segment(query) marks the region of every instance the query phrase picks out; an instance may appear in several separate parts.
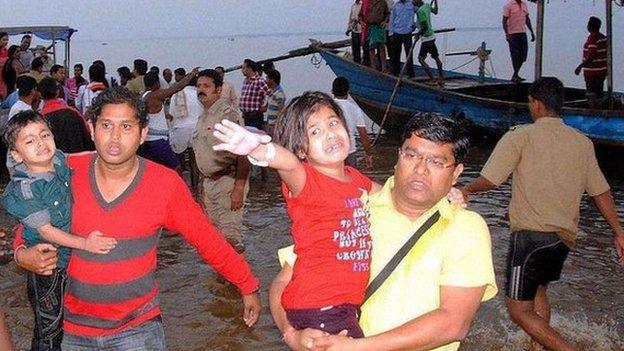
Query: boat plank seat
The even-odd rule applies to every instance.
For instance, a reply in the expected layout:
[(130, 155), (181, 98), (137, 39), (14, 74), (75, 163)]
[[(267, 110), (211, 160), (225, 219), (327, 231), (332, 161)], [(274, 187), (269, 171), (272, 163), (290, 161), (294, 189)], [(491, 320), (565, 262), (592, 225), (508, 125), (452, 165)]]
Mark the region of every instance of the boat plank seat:
[(576, 105), (586, 103), (589, 101), (585, 98), (584, 99), (570, 100), (566, 100), (564, 103), (564, 105)]

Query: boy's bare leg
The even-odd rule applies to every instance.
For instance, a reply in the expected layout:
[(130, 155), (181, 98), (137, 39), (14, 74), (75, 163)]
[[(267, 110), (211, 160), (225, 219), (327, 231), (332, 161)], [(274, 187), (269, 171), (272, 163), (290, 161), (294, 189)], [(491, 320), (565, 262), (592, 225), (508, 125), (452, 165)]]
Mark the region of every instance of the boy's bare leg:
[(419, 57), (418, 59), (424, 71), (430, 79), (433, 79), (433, 76), (429, 67), (424, 58)]
[(379, 49), (380, 55), (379, 53), (381, 64), (381, 69), (383, 73), (388, 73), (387, 64), (387, 50), (385, 45), (380, 45)]

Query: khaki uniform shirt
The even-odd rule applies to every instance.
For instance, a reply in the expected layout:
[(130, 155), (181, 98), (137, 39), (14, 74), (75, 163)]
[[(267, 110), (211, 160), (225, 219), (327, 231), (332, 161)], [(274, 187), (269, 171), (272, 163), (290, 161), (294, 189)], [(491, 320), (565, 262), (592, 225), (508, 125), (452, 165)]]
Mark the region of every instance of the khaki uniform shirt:
[(480, 174), (495, 185), (501, 185), (512, 172), (512, 193), (509, 209), (511, 231), (526, 230), (549, 232), (556, 232), (569, 247), (573, 246), (576, 238), (581, 197), (585, 191), (591, 196), (602, 194), (610, 189), (608, 184), (597, 163), (592, 142), (585, 136), (573, 128), (566, 126), (561, 118), (539, 118), (533, 124), (517, 127), (506, 133), (496, 146), (492, 154)]
[(143, 78), (145, 77), (143, 76), (137, 76), (127, 82), (126, 87), (129, 90), (137, 94), (143, 94), (146, 90)]
[(204, 176), (209, 176), (216, 172), (224, 170), (232, 167), (236, 167), (237, 161), (237, 156), (226, 151), (214, 151), (212, 147), (221, 142), (213, 135), (214, 129), (214, 125), (225, 118), (242, 126), (244, 125), (242, 114), (238, 108), (229, 104), (224, 98), (220, 98), (208, 109), (200, 116), (196, 128), (192, 141), (192, 145), (195, 155), (198, 168)]
[(30, 70), (30, 71), (22, 75), (24, 75), (29, 76), (35, 79), (38, 84), (43, 78), (47, 77), (47, 75), (43, 73), (40, 73), (36, 71)]

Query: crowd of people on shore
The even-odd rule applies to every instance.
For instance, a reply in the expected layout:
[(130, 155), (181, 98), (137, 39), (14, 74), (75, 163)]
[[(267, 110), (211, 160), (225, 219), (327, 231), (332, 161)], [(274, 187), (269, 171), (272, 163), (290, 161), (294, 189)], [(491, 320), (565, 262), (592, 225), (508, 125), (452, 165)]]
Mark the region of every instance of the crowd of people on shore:
[[(394, 174), (383, 184), (375, 183), (357, 168), (373, 168), (373, 147), (365, 128), (363, 111), (349, 99), (349, 80), (337, 76), (330, 92), (307, 92), (288, 101), (278, 72), (270, 61), (262, 65), (248, 58), (242, 62), (243, 85), (239, 95), (225, 78), (225, 69), (150, 68), (145, 59), (135, 59), (132, 70), (120, 66), (117, 78), (109, 75), (102, 60), (93, 61), (85, 78), (82, 64), (75, 64), (72, 78), (67, 78), (64, 66), (52, 65), (46, 70), (46, 59), (29, 51), (30, 35), (22, 37), (22, 46), (10, 51), (3, 72), (9, 114), (3, 137), (11, 179), (2, 197), (4, 209), (20, 221), (13, 244), (15, 263), (27, 270), (27, 292), (35, 316), (31, 350), (166, 350), (155, 275), (158, 237), (162, 228), (181, 234), (210, 266), (240, 290), (244, 307), (243, 320), (249, 328), (257, 322), (261, 310), (259, 282), (243, 255), (245, 248), (242, 224), (252, 170), (257, 168), (261, 182), (267, 167), (276, 170), (292, 228), (294, 245), (277, 252), (282, 268), (269, 288), (269, 308), (286, 344), (294, 350), (456, 350), (469, 330), (481, 303), (497, 294), (489, 228), (481, 215), (464, 207), (473, 194), (493, 189), (512, 177), (510, 228), (512, 236), (506, 270), (505, 300), (511, 319), (531, 336), (531, 349), (577, 350), (550, 325), (549, 284), (558, 280), (569, 250), (575, 245), (582, 194), (590, 195), (611, 228), (619, 261), (624, 260), (624, 234), (607, 181), (598, 167), (591, 140), (564, 124), (560, 116), (565, 91), (559, 79), (547, 77), (536, 80), (527, 93), (533, 124), (513, 128), (500, 140), (476, 181), (459, 186), (469, 145), (467, 132), (457, 121), (435, 114), (416, 115), (406, 123), (397, 152)], [(386, 71), (385, 30), (392, 34), (394, 44), (411, 50), (411, 33), (418, 27), (423, 41), (419, 61), (431, 55), (441, 69), (429, 16), (438, 12), (437, 2), (402, 1), (366, 0), (356, 23), (350, 19), (350, 33), (367, 32), (371, 65)], [(14, 351), (4, 319), (0, 312), (0, 349)], [(356, 138), (360, 138), (365, 154), (362, 164), (356, 156)], [(393, 74), (399, 72), (397, 49), (390, 53)], [(190, 186), (180, 176), (188, 170)]]

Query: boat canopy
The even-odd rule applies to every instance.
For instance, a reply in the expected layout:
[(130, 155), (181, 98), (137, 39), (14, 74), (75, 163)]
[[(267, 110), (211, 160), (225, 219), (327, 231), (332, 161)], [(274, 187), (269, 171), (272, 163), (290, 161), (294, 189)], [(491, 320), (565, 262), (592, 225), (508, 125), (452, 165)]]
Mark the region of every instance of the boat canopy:
[(71, 37), (77, 30), (67, 26), (23, 26), (21, 27), (0, 27), (0, 32), (5, 32), (11, 35), (31, 34), (32, 35), (43, 40), (52, 41), (52, 45), (46, 49), (52, 49), (53, 62), (57, 64), (57, 51), (56, 46), (57, 42), (64, 42), (64, 58), (63, 65), (68, 71), (70, 64), (70, 45)]
[(68, 41), (70, 38), (77, 30), (67, 26), (26, 26), (24, 27), (8, 27), (4, 28), (0, 27), (0, 32), (6, 32), (10, 35), (31, 34), (39, 38), (44, 40), (55, 41)]

